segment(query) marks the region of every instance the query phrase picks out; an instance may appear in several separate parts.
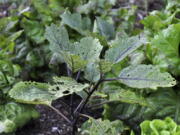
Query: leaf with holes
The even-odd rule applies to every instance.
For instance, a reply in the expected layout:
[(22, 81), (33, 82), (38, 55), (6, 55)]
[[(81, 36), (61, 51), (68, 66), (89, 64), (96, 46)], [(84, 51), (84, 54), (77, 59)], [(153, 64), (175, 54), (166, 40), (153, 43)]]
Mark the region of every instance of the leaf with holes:
[(50, 105), (52, 101), (53, 100), (55, 99), (54, 95), (49, 92), (48, 91), (49, 85), (44, 83), (28, 82), (20, 82), (16, 84), (9, 92), (10, 97), (16, 100), (17, 102), (31, 104), (41, 104)]
[(112, 43), (112, 47), (108, 50), (107, 51), (105, 55), (105, 59), (113, 63), (117, 63), (121, 61), (131, 53), (141, 46), (145, 43), (145, 39), (144, 38), (140, 38), (137, 36), (133, 36), (135, 37), (127, 37), (121, 38), (117, 40), (116, 40)]
[(98, 39), (94, 39), (91, 37), (86, 37), (84, 38), (83, 38), (79, 41), (81, 42), (76, 42), (74, 45), (74, 54), (78, 55), (83, 59), (88, 61), (89, 62), (93, 62), (99, 59), (100, 54), (103, 47), (101, 45)]
[(53, 94), (53, 96), (54, 94), (56, 98), (59, 98), (64, 96), (69, 95), (75, 92), (79, 92), (89, 87), (89, 85), (88, 84), (84, 84), (78, 83), (73, 79), (68, 77), (54, 77), (53, 79), (55, 84), (50, 86), (49, 88), (49, 92)]
[(119, 76), (120, 80), (122, 83), (127, 85), (131, 87), (138, 88), (148, 88), (157, 89), (157, 87), (171, 87), (175, 85), (176, 83), (175, 79), (168, 73), (167, 72), (161, 73), (159, 69), (157, 67), (150, 65), (139, 65), (135, 66), (130, 66), (122, 70)]

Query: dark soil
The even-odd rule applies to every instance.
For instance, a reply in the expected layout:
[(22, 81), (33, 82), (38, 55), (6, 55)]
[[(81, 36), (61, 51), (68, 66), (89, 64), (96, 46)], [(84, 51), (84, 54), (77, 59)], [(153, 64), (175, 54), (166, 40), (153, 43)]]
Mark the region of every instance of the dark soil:
[[(60, 116), (55, 112), (49, 108), (50, 107), (39, 105), (41, 106), (37, 106), (37, 109), (40, 113), (40, 118), (36, 120), (34, 120), (29, 123), (21, 129), (19, 129), (16, 133), (16, 135), (71, 135), (72, 129), (71, 125), (70, 125)], [(70, 118), (70, 110), (68, 104), (69, 97), (65, 98), (67, 99), (60, 99), (54, 102), (53, 105), (53, 106), (59, 110), (65, 115), (69, 118)], [(85, 114), (92, 116), (95, 118), (99, 118), (101, 115), (102, 111), (101, 109), (92, 111), (93, 110), (85, 109)], [(80, 100), (80, 98), (76, 96), (76, 101), (74, 102), (74, 106), (76, 106), (79, 104)], [(83, 122), (87, 120), (86, 118), (81, 118), (79, 121), (78, 125), (80, 128), (80, 126)]]
[[(55, 112), (48, 107), (47, 106), (43, 106), (39, 105), (41, 106), (37, 106), (37, 109), (40, 113), (40, 118), (31, 122), (27, 125), (20, 129), (15, 133), (18, 135), (70, 135), (71, 130), (71, 126), (61, 117)], [(67, 105), (62, 104), (61, 100), (58, 100), (53, 106), (59, 110), (68, 117), (68, 108), (65, 106)]]

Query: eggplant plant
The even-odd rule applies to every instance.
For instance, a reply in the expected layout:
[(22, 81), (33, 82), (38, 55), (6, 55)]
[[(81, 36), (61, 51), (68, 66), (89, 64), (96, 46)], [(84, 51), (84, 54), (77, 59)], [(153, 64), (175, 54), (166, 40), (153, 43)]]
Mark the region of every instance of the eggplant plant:
[[(180, 69), (179, 53), (180, 33), (179, 4), (179, 0), (167, 0), (167, 5), (165, 9), (161, 11), (153, 11), (140, 22), (144, 25), (144, 30), (138, 30), (134, 28), (135, 24), (135, 14), (137, 9), (134, 5), (130, 9), (122, 8), (111, 10), (115, 4), (116, 0), (67, 0), (33, 0), (31, 1), (17, 1), (23, 4), (18, 8), (10, 11), (11, 16), (0, 19), (1, 30), (0, 39), (0, 102), (0, 133), (4, 134), (13, 132), (24, 125), (31, 119), (38, 118), (39, 114), (35, 109), (35, 105), (44, 105), (49, 107), (61, 116), (72, 128), (72, 135), (80, 134), (83, 135), (101, 135), (134, 134), (149, 135), (154, 134), (171, 134), (175, 135), (179, 133), (180, 113), (180, 102), (177, 82)], [(67, 116), (52, 105), (52, 102), (66, 96), (70, 98), (69, 105), (70, 110)], [(102, 118), (95, 119), (85, 113), (85, 109), (103, 108)], [(80, 128), (78, 124), (82, 116), (88, 119)], [(74, 106), (75, 95), (77, 95), (82, 99), (78, 105)], [(154, 119), (161, 118), (170, 117), (163, 121)], [(114, 21), (119, 18), (121, 21)], [(158, 131), (160, 126), (162, 131)], [(28, 74), (27, 78), (24, 72)]]
[[(109, 47), (104, 53), (103, 50), (103, 46), (98, 39), (88, 36), (81, 39), (77, 42), (71, 42), (69, 38), (67, 30), (64, 26), (59, 26), (52, 24), (46, 27), (46, 31), (45, 36), (49, 42), (51, 51), (56, 55), (57, 59), (60, 59), (67, 65), (68, 77), (63, 76), (59, 77), (53, 77), (53, 82), (49, 83), (31, 82), (20, 82), (15, 85), (9, 92), (10, 97), (14, 99), (16, 102), (28, 104), (42, 104), (48, 106), (54, 110), (66, 120), (73, 127), (72, 134), (74, 135), (78, 132), (77, 124), (80, 117), (83, 117), (83, 112), (90, 100), (94, 93), (100, 89), (103, 89), (103, 85), (107, 82), (117, 81), (121, 84), (125, 85), (131, 88), (143, 89), (147, 88), (156, 90), (159, 87), (172, 87), (176, 84), (176, 80), (167, 72), (161, 72), (158, 67), (151, 65), (140, 64), (136, 65), (132, 65), (121, 69), (118, 75), (114, 75), (114, 77), (108, 77), (108, 74), (112, 72), (113, 66), (122, 62), (127, 56), (138, 48), (146, 45), (146, 41), (143, 37), (139, 36), (125, 37), (118, 37)], [(72, 112), (69, 112), (72, 117), (69, 118), (63, 114), (58, 110), (51, 105), (52, 101), (67, 95), (72, 95), (71, 102), (72, 104), (73, 100), (73, 92), (78, 94), (83, 92), (87, 93), (82, 97), (82, 100), (79, 105), (75, 107), (70, 104)], [(117, 89), (116, 93), (109, 93), (109, 100), (119, 100), (126, 103), (139, 104), (147, 106), (151, 105), (144, 98), (138, 95), (133, 90), (124, 89), (118, 88), (122, 90)], [(81, 79), (86, 80), (86, 83), (81, 83)], [(68, 22), (75, 26), (74, 22)]]

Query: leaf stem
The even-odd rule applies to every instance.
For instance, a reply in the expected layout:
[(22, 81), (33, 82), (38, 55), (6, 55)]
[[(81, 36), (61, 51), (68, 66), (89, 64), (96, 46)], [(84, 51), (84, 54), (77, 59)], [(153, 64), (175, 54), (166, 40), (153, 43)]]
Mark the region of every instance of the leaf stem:
[(90, 106), (87, 108), (93, 108), (98, 107), (102, 105), (114, 102), (115, 101), (103, 101), (105, 102), (101, 102), (101, 103)]
[(72, 125), (72, 123), (70, 119), (69, 119), (62, 113), (57, 109), (54, 107), (50, 105), (48, 106), (53, 110), (63, 118), (65, 119), (63, 120), (65, 120), (70, 124)]

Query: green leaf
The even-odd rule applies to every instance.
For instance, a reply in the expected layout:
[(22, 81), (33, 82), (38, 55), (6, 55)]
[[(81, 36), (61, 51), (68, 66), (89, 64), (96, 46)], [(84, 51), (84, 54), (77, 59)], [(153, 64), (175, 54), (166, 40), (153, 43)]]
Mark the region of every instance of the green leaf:
[(84, 77), (86, 77), (84, 78), (91, 82), (96, 82), (100, 79), (100, 75), (99, 66), (95, 63), (88, 63), (88, 64), (85, 69), (84, 71), (85, 75)]
[(149, 98), (148, 99), (149, 102), (154, 109), (154, 115), (159, 118), (162, 117), (164, 117), (169, 116), (175, 120), (175, 122), (180, 123), (180, 102), (179, 95), (180, 97), (180, 92), (175, 93), (174, 90), (170, 89), (166, 89), (168, 90), (162, 90), (158, 91), (155, 93), (151, 94)]
[(151, 12), (149, 16), (145, 17), (141, 22), (145, 27), (147, 29), (151, 32), (152, 32), (153, 35), (157, 32), (163, 28), (164, 28), (169, 25), (170, 25), (174, 17), (174, 14), (169, 14), (162, 12), (158, 11), (155, 11)]
[(88, 3), (86, 3), (83, 5), (78, 6), (77, 8), (77, 12), (83, 14), (81, 13), (88, 14), (93, 10), (95, 10), (96, 6), (96, 2), (94, 1), (88, 1)]
[(44, 36), (44, 27), (40, 22), (36, 21), (30, 20), (23, 18), (21, 22), (21, 25), (24, 29), (24, 31), (29, 38), (33, 41), (38, 44), (42, 43), (45, 39)]
[(32, 119), (35, 119), (39, 117), (39, 113), (37, 112), (33, 106), (26, 105), (10, 102), (12, 103), (3, 104), (5, 105), (0, 105), (0, 132), (1, 134), (8, 133), (16, 132), (17, 128), (21, 128), (23, 126)]
[(73, 73), (78, 71), (84, 68), (85, 68), (85, 67), (87, 63), (87, 61), (83, 60), (80, 56), (72, 54), (71, 54), (64, 52), (63, 55), (64, 61), (67, 63), (69, 70), (70, 68)]
[(108, 60), (113, 63), (117, 63), (121, 61), (127, 56), (138, 48), (145, 43), (145, 40), (142, 38), (140, 38), (137, 36), (133, 37), (129, 37), (131, 38), (127, 37), (121, 38), (117, 40), (116, 40), (112, 43), (112, 47), (108, 50), (107, 51), (105, 55), (105, 59)]
[(75, 13), (71, 14), (70, 12), (66, 10), (60, 17), (62, 18), (62, 22), (67, 25), (71, 28), (75, 30), (81, 34), (83, 35), (87, 35), (87, 32), (90, 31), (91, 26), (91, 22), (89, 18), (82, 18), (81, 14), (77, 13)]
[[(157, 34), (151, 42), (151, 46), (149, 46), (151, 50), (148, 50), (148, 55), (149, 53), (151, 57), (149, 58), (152, 60), (153, 64), (159, 65), (159, 67), (166, 70), (166, 71), (168, 70), (173, 73), (173, 74), (177, 76), (179, 73), (180, 75), (180, 65), (179, 54), (180, 32), (180, 24), (173, 24), (175, 25), (170, 25), (168, 28), (161, 31)], [(152, 54), (153, 53), (155, 54)]]
[(22, 35), (23, 31), (24, 30), (19, 30), (21, 31), (18, 31), (14, 33), (10, 36), (9, 35), (8, 40), (13, 41), (14, 41), (19, 37)]
[(117, 135), (122, 133), (124, 129), (123, 123), (121, 121), (115, 120), (117, 121), (112, 121), (112, 122), (108, 120), (104, 120), (98, 119), (96, 120), (92, 118), (91, 118), (86, 122), (85, 122), (81, 128), (82, 129), (81, 134), (82, 135)]
[(54, 77), (53, 80), (55, 84), (51, 85), (49, 88), (49, 92), (53, 94), (53, 96), (54, 94), (56, 98), (59, 98), (64, 96), (69, 95), (75, 92), (79, 92), (89, 87), (89, 85), (88, 84), (84, 84), (78, 83), (73, 79), (68, 77)]
[(40, 50), (36, 49), (33, 49), (31, 52), (30, 50), (26, 57), (26, 62), (30, 65), (34, 67), (40, 67), (44, 65), (44, 59), (40, 53)]
[(13, 52), (14, 51), (14, 47), (16, 43), (15, 42), (16, 39), (21, 36), (21, 35), (23, 31), (24, 30), (21, 30), (14, 33), (10, 33), (12, 34), (8, 36), (5, 34), (1, 34), (0, 37), (1, 42), (0, 43), (0, 48), (5, 50), (8, 51)]
[(44, 83), (28, 82), (20, 82), (16, 84), (9, 92), (10, 97), (16, 100), (17, 102), (31, 104), (41, 104), (50, 105), (53, 99), (55, 99), (54, 95), (49, 92), (48, 91), (49, 85)]
[(140, 127), (141, 125), (141, 135), (151, 135), (155, 134), (160, 135), (178, 135), (180, 132), (180, 128), (179, 130), (180, 125), (177, 125), (171, 118), (167, 117), (165, 120), (155, 119), (151, 121), (147, 120), (142, 123), (141, 123)]
[(48, 23), (52, 22), (53, 18), (53, 14), (54, 15), (50, 8), (49, 9), (49, 5), (48, 5), (46, 0), (32, 0), (32, 3), (36, 10), (37, 10), (38, 14), (37, 13), (38, 18), (42, 20), (42, 22)]
[(70, 43), (69, 40), (68, 34), (65, 28), (63, 27), (57, 27), (56, 25), (52, 24), (51, 26), (46, 28), (46, 32), (45, 37), (49, 40), (50, 44), (50, 47), (53, 52), (56, 53), (60, 54), (64, 61), (73, 72), (77, 72), (77, 71), (82, 69), (86, 66), (87, 62), (92, 62), (98, 60), (102, 49), (103, 48), (100, 43), (98, 39), (94, 39), (91, 37), (86, 37), (81, 39), (80, 42), (76, 42), (73, 44)]
[(0, 19), (0, 31), (2, 32), (6, 32), (4, 33), (8, 32), (14, 28), (18, 22), (19, 21), (17, 17), (10, 16), (8, 17), (4, 17)]
[(175, 25), (171, 25), (166, 29), (165, 29), (157, 35), (155, 36), (153, 42), (152, 40), (152, 45), (154, 45), (157, 49), (158, 47), (158, 50), (168, 57), (169, 55), (169, 57), (174, 56), (178, 57), (179, 55), (179, 49), (178, 51), (180, 40), (180, 24), (173, 24)]
[(118, 90), (114, 91), (115, 92), (109, 94), (109, 101), (120, 101), (125, 103), (134, 104), (138, 104), (144, 106), (148, 106), (148, 103), (144, 97), (143, 97), (139, 94), (129, 90)]
[(142, 88), (148, 88), (157, 89), (157, 87), (171, 87), (175, 85), (176, 83), (175, 79), (168, 73), (166, 71), (165, 73), (161, 73), (159, 69), (157, 67), (150, 65), (138, 65), (136, 66), (130, 66), (122, 70), (119, 76), (120, 79), (122, 83), (128, 85), (129, 87)]
[(50, 48), (52, 51), (53, 52), (60, 53), (62, 51), (68, 51), (70, 48), (69, 38), (67, 30), (64, 27), (60, 26), (58, 27), (57, 25), (53, 24), (50, 25), (52, 26), (47, 26), (46, 28), (45, 37), (50, 43)]
[(101, 73), (106, 73), (110, 71), (112, 67), (113, 64), (110, 62), (103, 59), (101, 59), (99, 63), (99, 68)]
[(129, 55), (130, 59), (130, 64), (132, 65), (136, 65), (140, 64), (146, 59), (145, 56), (144, 52), (142, 51), (135, 51)]
[(115, 29), (113, 25), (102, 19), (98, 17), (97, 18), (96, 20), (98, 32), (103, 36), (105, 36), (108, 40), (116, 38), (115, 37)]
[(74, 44), (74, 48), (73, 53), (80, 56), (83, 60), (87, 60), (89, 62), (93, 62), (99, 60), (99, 58), (102, 48), (103, 48), (100, 43), (98, 39), (94, 39), (91, 37), (86, 37), (84, 38), (83, 38), (79, 41), (81, 42), (77, 42)]

